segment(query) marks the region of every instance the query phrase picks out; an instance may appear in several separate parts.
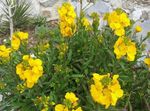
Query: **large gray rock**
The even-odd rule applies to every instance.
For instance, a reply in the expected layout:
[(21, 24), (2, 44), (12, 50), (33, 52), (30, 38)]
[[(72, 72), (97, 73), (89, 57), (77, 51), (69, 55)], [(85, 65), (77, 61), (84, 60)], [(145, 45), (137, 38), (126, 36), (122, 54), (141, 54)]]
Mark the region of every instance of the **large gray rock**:
[(110, 3), (113, 9), (120, 8), (122, 8), (122, 0), (110, 0)]
[(51, 7), (57, 2), (59, 1), (57, 0), (39, 0), (39, 2), (42, 6), (47, 7)]
[(98, 0), (96, 3), (87, 10), (87, 14), (90, 15), (92, 14), (90, 13), (96, 12), (100, 14), (103, 14), (112, 10), (111, 5), (110, 4), (100, 0)]
[(142, 14), (142, 10), (139, 8), (135, 9), (131, 14), (130, 12), (130, 18), (131, 18), (135, 21), (139, 20), (141, 18)]
[[(142, 27), (142, 31), (139, 33), (137, 33), (138, 38), (140, 39), (142, 37), (143, 38), (147, 36), (148, 32), (150, 32), (150, 20), (147, 20), (143, 22), (138, 22), (134, 25), (137, 26), (135, 25), (140, 25)], [(150, 38), (145, 41), (146, 47), (146, 52), (150, 52)]]
[(32, 16), (36, 16), (40, 14), (40, 5), (38, 1), (39, 0), (27, 0), (31, 6), (31, 11), (30, 12)]

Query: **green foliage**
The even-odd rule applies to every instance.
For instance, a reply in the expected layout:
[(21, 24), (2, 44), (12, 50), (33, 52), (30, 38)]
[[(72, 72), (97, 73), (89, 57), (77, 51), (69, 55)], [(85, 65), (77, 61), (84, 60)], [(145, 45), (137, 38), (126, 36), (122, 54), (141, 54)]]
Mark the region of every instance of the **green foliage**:
[(35, 35), (41, 39), (41, 40), (45, 38), (49, 38), (50, 36), (50, 31), (48, 27), (46, 26), (42, 26), (44, 25), (40, 26), (37, 26), (35, 29)]
[[(139, 42), (135, 40), (137, 48), (138, 49), (135, 61), (129, 62), (126, 58), (116, 59), (114, 52), (114, 45), (117, 39), (112, 30), (112, 29), (105, 25), (102, 30), (98, 30), (98, 18), (95, 13), (93, 20), (92, 30), (88, 31), (80, 25), (77, 28), (77, 32), (70, 38), (63, 38), (60, 33), (58, 28), (52, 29), (42, 25), (37, 27), (35, 33), (37, 37), (38, 45), (37, 43), (33, 49), (31, 46), (30, 50), (28, 47), (21, 48), (17, 51), (12, 53), (11, 57), (9, 62), (4, 64), (0, 64), (0, 83), (4, 83), (5, 87), (0, 90), (0, 93), (3, 94), (4, 98), (0, 105), (1, 110), (6, 110), (8, 111), (12, 109), (22, 111), (40, 111), (43, 107), (41, 102), (38, 107), (34, 104), (37, 97), (43, 97), (47, 96), (50, 97), (50, 101), (52, 101), (57, 104), (62, 102), (64, 97), (65, 93), (70, 91), (75, 92), (80, 99), (80, 104), (84, 111), (106, 111), (125, 110), (146, 111), (149, 106), (150, 90), (150, 78), (149, 71), (147, 67), (140, 58), (142, 57), (143, 45), (143, 40)], [(92, 83), (91, 77), (94, 72), (101, 74), (105, 74), (109, 73), (114, 74), (119, 74), (121, 86), (124, 91), (124, 97), (120, 99), (115, 107), (111, 107), (107, 110), (103, 107), (94, 102), (89, 92), (90, 88), (90, 84)], [(44, 74), (31, 89), (27, 88), (21, 93), (16, 88), (18, 84), (22, 84), (23, 82), (16, 73), (16, 65), (21, 62), (22, 56), (33, 52), (35, 56), (43, 61)], [(45, 41), (51, 44), (44, 53), (39, 53), (39, 43), (44, 43)], [(55, 106), (50, 106), (48, 111), (53, 111)], [(67, 43), (68, 48), (62, 48), (64, 43)], [(127, 36), (132, 36), (130, 32)]]
[(13, 22), (14, 26), (15, 29), (19, 28), (23, 28), (29, 24), (29, 18), (30, 4), (28, 3), (24, 0), (17, 0), (19, 1), (15, 0), (11, 1), (13, 0), (4, 0), (6, 1), (2, 1), (3, 5), (2, 11), (3, 9), (5, 18), (5, 20), (4, 18), (3, 24), (7, 29), (8, 31), (10, 17), (9, 14), (9, 8), (10, 4), (12, 7), (11, 9)]
[(42, 26), (46, 26), (46, 18), (41, 16), (38, 16), (33, 18), (31, 24), (32, 22), (32, 25), (36, 27), (37, 26), (38, 27)]

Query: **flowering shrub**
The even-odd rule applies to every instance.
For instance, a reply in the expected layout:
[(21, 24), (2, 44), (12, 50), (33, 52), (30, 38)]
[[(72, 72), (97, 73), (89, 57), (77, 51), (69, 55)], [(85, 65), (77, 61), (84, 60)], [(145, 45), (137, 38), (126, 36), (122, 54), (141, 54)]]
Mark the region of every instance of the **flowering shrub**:
[(80, 17), (77, 17), (73, 7), (68, 3), (64, 3), (58, 10), (60, 18), (59, 21), (58, 28), (50, 29), (49, 38), (39, 37), (35, 39), (35, 44), (30, 45), (29, 38), (29, 34), (25, 32), (15, 32), (11, 41), (0, 46), (0, 92), (3, 96), (2, 102), (0, 102), (0, 110), (4, 110), (8, 111), (12, 110), (19, 111), (101, 111), (105, 110), (112, 111), (114, 110), (145, 111), (149, 108), (150, 82), (149, 67), (150, 69), (150, 58), (148, 55), (144, 55), (144, 41), (149, 37), (149, 33), (139, 41), (137, 38), (137, 33), (143, 29), (139, 26), (133, 29), (132, 27), (134, 23), (123, 10), (117, 9), (105, 15), (104, 19), (108, 24), (99, 29), (99, 22), (100, 18), (97, 13), (92, 13), (91, 18), (93, 22), (90, 22), (83, 11), (81, 12)]

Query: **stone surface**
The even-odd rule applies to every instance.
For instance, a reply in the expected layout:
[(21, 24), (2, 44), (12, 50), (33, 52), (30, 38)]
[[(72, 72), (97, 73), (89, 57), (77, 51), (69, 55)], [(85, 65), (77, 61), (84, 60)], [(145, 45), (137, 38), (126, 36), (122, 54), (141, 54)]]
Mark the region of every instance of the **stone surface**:
[(110, 3), (113, 8), (113, 9), (118, 8), (122, 8), (122, 0), (110, 0)]
[(130, 18), (131, 18), (135, 21), (139, 20), (141, 18), (142, 14), (142, 10), (141, 9), (137, 9), (135, 10), (130, 14)]
[[(150, 0), (98, 0), (94, 3), (93, 4), (93, 0), (83, 0), (83, 4), (82, 8), (84, 8), (86, 12), (88, 18), (90, 16), (92, 12), (96, 12), (99, 13), (101, 19), (100, 22), (100, 28), (104, 25), (106, 24), (102, 19), (104, 13), (112, 11), (114, 9), (118, 8), (122, 8), (128, 13), (130, 18), (136, 21), (143, 21), (142, 25), (143, 29), (142, 33), (145, 34), (145, 33), (148, 29), (150, 27), (150, 23), (148, 22), (150, 19)], [(31, 5), (31, 15), (35, 16), (40, 15), (48, 18), (46, 19), (49, 20), (53, 20), (58, 19), (58, 15), (57, 11), (58, 7), (60, 7), (63, 2), (67, 1), (71, 1), (72, 5), (74, 6), (78, 16), (79, 16), (80, 10), (80, 2), (77, 0), (27, 0)], [(0, 20), (1, 18), (2, 13), (1, 6), (2, 8), (2, 3), (0, 1)], [(92, 1), (92, 3), (90, 2), (89, 4), (89, 1)], [(5, 0), (1, 0), (3, 1)]]
[(36, 16), (40, 14), (40, 5), (38, 1), (39, 0), (27, 0), (31, 5), (31, 10), (30, 8), (31, 12), (30, 11), (31, 15)]
[[(142, 30), (141, 34), (144, 38), (146, 36), (149, 31), (150, 33), (150, 20), (146, 20), (148, 21), (144, 21), (141, 25), (143, 29), (143, 32)], [(150, 54), (150, 39), (149, 39), (145, 42), (146, 46), (146, 52), (149, 52)]]
[(42, 10), (42, 11), (41, 15), (48, 18), (51, 18), (51, 10), (47, 9), (46, 9)]
[(57, 0), (39, 0), (39, 2), (42, 6), (47, 7), (51, 7), (57, 2), (59, 1)]
[[(106, 12), (110, 11), (117, 8), (123, 8), (126, 12), (130, 14), (130, 17), (134, 19), (134, 20), (138, 20), (140, 19), (145, 20), (149, 20), (150, 18), (150, 0), (97, 0), (95, 4), (87, 2), (86, 0), (83, 0), (83, 7), (87, 7), (85, 8), (88, 9), (87, 13), (89, 14), (93, 12), (94, 11), (99, 13), (102, 14)], [(79, 0), (27, 0), (31, 5), (31, 15), (36, 16), (34, 15), (39, 15), (39, 14), (43, 16), (43, 15), (47, 17), (49, 21), (50, 20), (57, 19), (58, 17), (57, 9), (62, 3), (63, 2), (68, 1), (72, 1), (72, 3), (75, 7), (78, 15), (79, 15), (80, 7), (80, 6), (79, 2), (74, 2)], [(0, 15), (2, 14), (1, 7), (0, 9)], [(0, 1), (0, 8), (2, 3)], [(93, 3), (93, 0), (88, 0), (89, 1), (92, 1)], [(3, 1), (5, 0), (1, 0)]]
[(103, 1), (97, 1), (96, 3), (87, 10), (87, 14), (90, 15), (91, 15), (92, 12), (96, 12), (100, 14), (103, 14), (112, 10), (112, 9), (109, 3), (107, 3)]

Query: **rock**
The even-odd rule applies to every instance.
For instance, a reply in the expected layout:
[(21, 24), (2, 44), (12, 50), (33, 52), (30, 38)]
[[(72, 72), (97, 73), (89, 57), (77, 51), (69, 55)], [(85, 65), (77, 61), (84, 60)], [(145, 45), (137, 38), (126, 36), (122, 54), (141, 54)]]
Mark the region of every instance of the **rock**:
[[(150, 20), (147, 20), (142, 23), (136, 23), (142, 27), (142, 31), (141, 32), (137, 34), (138, 38), (142, 37), (143, 38), (147, 36), (148, 32), (150, 32)], [(149, 46), (150, 42), (150, 39), (149, 39), (145, 42), (146, 46), (146, 52), (150, 52), (150, 44)]]
[[(126, 12), (130, 14), (130, 17), (134, 19), (134, 20), (138, 20), (140, 19), (145, 20), (149, 20), (150, 18), (150, 0), (97, 0), (94, 2), (95, 0), (83, 0), (83, 8), (88, 9), (86, 10), (87, 14), (88, 15), (89, 15), (93, 12), (96, 12), (103, 15), (105, 13), (111, 11), (116, 8), (123, 8)], [(30, 14), (34, 16), (40, 15), (43, 16), (43, 15), (47, 17), (49, 19), (53, 20), (58, 18), (57, 9), (59, 5), (60, 7), (62, 3), (66, 1), (71, 1), (71, 2), (74, 6), (78, 15), (79, 15), (80, 11), (80, 5), (79, 0), (27, 0), (31, 5), (31, 10)], [(0, 14), (1, 16), (2, 12), (1, 8), (2, 2), (0, 2)], [(4, 1), (6, 0), (2, 0), (0, 1)], [(77, 1), (79, 2), (74, 2)], [(92, 2), (94, 3), (91, 3)]]
[(51, 7), (57, 2), (59, 1), (57, 0), (39, 0), (39, 2), (42, 6), (47, 7)]
[(150, 20), (150, 11), (148, 11), (148, 16)]
[(92, 14), (90, 13), (96, 12), (100, 14), (103, 14), (112, 10), (111, 6), (107, 3), (104, 3), (106, 2), (99, 0), (101, 1), (98, 1), (92, 6), (87, 10), (87, 14), (90, 15)]
[[(90, 8), (93, 4), (91, 1), (84, 0), (82, 1), (83, 5), (82, 3), (82, 9), (86, 10)], [(81, 9), (80, 2), (79, 1), (75, 2), (77, 1), (74, 1), (70, 3), (74, 6), (77, 13), (77, 16), (81, 15), (80, 14), (80, 7)]]
[(109, 2), (111, 0), (102, 0), (105, 2)]
[(130, 0), (124, 0), (122, 4), (122, 8), (128, 13), (132, 12), (133, 10), (134, 12), (134, 2)]
[(122, 0), (110, 0), (110, 3), (113, 8), (114, 9), (118, 8), (122, 8)]
[(50, 18), (51, 16), (50, 12), (51, 14), (50, 10), (46, 9), (42, 10), (42, 11), (41, 15), (45, 17)]
[(130, 14), (130, 18), (131, 18), (135, 21), (139, 20), (141, 18), (142, 14), (142, 13), (141, 9), (135, 9), (135, 11), (134, 11)]
[(142, 14), (141, 19), (146, 20), (150, 19), (149, 18), (149, 15), (147, 11), (143, 10), (145, 11), (142, 11)]
[(142, 36), (146, 36), (149, 31), (150, 33), (150, 20), (145, 20), (147, 21), (144, 21), (141, 25), (143, 29), (141, 33)]
[(149, 6), (150, 4), (150, 0), (136, 0), (139, 6), (140, 5), (145, 6)]
[(28, 4), (31, 4), (31, 9), (30, 13), (32, 16), (36, 16), (40, 14), (40, 5), (38, 1), (39, 0), (26, 0), (30, 3)]

